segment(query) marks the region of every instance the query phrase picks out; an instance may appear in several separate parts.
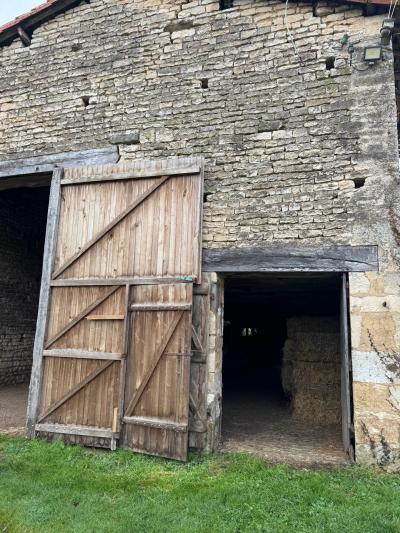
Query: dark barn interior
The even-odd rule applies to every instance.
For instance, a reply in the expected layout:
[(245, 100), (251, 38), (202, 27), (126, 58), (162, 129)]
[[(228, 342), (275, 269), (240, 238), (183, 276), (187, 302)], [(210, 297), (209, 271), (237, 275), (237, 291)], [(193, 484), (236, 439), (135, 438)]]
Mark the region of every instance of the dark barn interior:
[(331, 274), (295, 275), (283, 274), (228, 277), (225, 281), (222, 429), (223, 449), (255, 452), (272, 461), (285, 461), (295, 463), (315, 462), (320, 464), (342, 462), (344, 457), (341, 435), (340, 350), (340, 276)]
[[(32, 364), (32, 357), (39, 297), (49, 194), (49, 186), (29, 186), (14, 188), (17, 182), (12, 180), (2, 182), (0, 192), (0, 405), (0, 431), (19, 432), (25, 423), (27, 394)], [(42, 185), (34, 181), (32, 185)]]

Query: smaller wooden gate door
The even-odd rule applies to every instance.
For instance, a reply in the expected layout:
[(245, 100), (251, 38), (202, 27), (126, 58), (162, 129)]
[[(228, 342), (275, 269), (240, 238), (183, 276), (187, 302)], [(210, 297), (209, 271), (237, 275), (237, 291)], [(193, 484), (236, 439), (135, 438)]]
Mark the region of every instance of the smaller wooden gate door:
[(192, 284), (157, 284), (159, 285), (137, 286), (132, 288), (130, 300), (130, 338), (127, 365), (123, 445), (134, 450), (186, 461), (188, 444), (189, 393), (191, 344), (192, 310)]
[(80, 443), (104, 446), (104, 438), (112, 449), (123, 432), (123, 444), (138, 451), (182, 459), (186, 459), (188, 424), (192, 289), (192, 282), (201, 282), (202, 160), (197, 158), (70, 169), (56, 172), (52, 183), (40, 303), (28, 411), (28, 431), (31, 436), (56, 433), (76, 437)]

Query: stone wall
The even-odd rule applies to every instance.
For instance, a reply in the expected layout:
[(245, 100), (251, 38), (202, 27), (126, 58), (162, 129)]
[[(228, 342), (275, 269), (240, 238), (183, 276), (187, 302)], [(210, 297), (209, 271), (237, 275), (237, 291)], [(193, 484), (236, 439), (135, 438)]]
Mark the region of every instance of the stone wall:
[[(386, 288), (386, 271), (393, 294), (378, 296), (384, 301), (390, 297), (391, 307), (370, 311), (370, 287), (352, 308), (352, 324), (355, 328), (371, 311), (396, 317), (400, 309), (397, 299), (399, 285), (398, 180), (398, 158), (392, 52), (385, 48), (383, 61), (369, 68), (362, 60), (363, 46), (378, 43), (382, 16), (363, 17), (362, 11), (349, 5), (290, 3), (285, 17), (285, 4), (277, 0), (234, 0), (232, 9), (221, 11), (217, 0), (91, 0), (40, 26), (34, 33), (30, 48), (17, 41), (0, 49), (0, 160), (27, 156), (119, 144), (122, 160), (204, 154), (206, 163), (203, 243), (207, 247), (278, 245), (366, 244), (379, 246), (381, 281)], [(355, 417), (361, 416), (367, 430), (359, 432), (356, 452), (361, 459), (374, 454), (362, 435), (380, 432), (391, 395), (390, 383), (370, 385), (358, 376), (355, 391)], [(341, 40), (346, 33), (355, 44), (353, 63)], [(393, 449), (400, 443), (399, 435), (387, 429), (385, 439)], [(368, 397), (367, 410), (374, 410), (374, 417), (365, 414), (364, 397)], [(395, 349), (385, 351), (392, 362), (397, 358)], [(350, 280), (351, 298), (360, 298), (353, 290), (354, 276)], [(378, 364), (379, 354), (364, 356)], [(359, 388), (368, 389), (369, 396), (360, 396)], [(382, 394), (383, 404), (373, 400)], [(399, 329), (394, 317), (395, 338)], [(360, 352), (374, 354), (373, 348)], [(358, 347), (354, 345), (356, 362)]]
[[(363, 45), (379, 41), (380, 16), (363, 17), (361, 11), (347, 6), (289, 4), (286, 21), (296, 43), (296, 51), (286, 34), (285, 5), (277, 0), (236, 0), (232, 9), (220, 11), (218, 0), (94, 0), (89, 4), (84, 3), (36, 29), (30, 48), (17, 41), (0, 49), (0, 159), (101, 146), (114, 142), (129, 142), (121, 146), (122, 160), (201, 154), (206, 158), (206, 188), (204, 243), (209, 247), (294, 242), (354, 243), (353, 225), (370, 199), (385, 202), (386, 187), (380, 187), (383, 179), (388, 187), (397, 173), (393, 158), (396, 149), (395, 106), (392, 57), (390, 50), (385, 51), (385, 61), (361, 73)], [(339, 44), (345, 32), (357, 45), (351, 68), (347, 49)], [(356, 179), (367, 180), (363, 188), (354, 188)], [(369, 218), (379, 214), (372, 208)]]
[(400, 317), (399, 276), (397, 270), (392, 271), (390, 266), (385, 273), (379, 274), (371, 273), (350, 275), (351, 333), (353, 356), (353, 385), (357, 459), (362, 462), (377, 463), (382, 466), (398, 470), (400, 466)]
[(29, 382), (31, 370), (32, 358), (40, 284), (48, 191), (40, 189), (30, 191), (26, 189), (0, 192), (0, 385)]

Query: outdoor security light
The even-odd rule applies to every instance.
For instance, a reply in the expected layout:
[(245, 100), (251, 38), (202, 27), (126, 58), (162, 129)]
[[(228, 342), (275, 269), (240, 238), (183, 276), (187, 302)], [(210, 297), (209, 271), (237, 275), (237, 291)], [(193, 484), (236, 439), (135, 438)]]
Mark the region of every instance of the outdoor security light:
[(378, 45), (374, 45), (376, 46), (368, 46), (364, 48), (364, 61), (368, 62), (371, 65), (382, 59), (382, 46)]

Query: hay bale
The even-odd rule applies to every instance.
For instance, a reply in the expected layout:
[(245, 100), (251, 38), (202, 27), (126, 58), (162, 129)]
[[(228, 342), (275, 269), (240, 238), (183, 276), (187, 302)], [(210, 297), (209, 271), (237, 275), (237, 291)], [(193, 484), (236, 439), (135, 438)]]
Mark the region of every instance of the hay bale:
[(318, 389), (334, 391), (340, 391), (341, 378), (340, 373), (340, 366), (334, 363), (316, 362), (310, 362), (296, 361), (291, 364), (291, 377), (292, 391), (294, 387), (298, 390)]
[(282, 386), (286, 394), (291, 397), (292, 419), (306, 423), (321, 425), (339, 424), (341, 419), (340, 362), (340, 341), (339, 324), (337, 319), (328, 317), (293, 317), (287, 320), (288, 337), (283, 348), (283, 357), (281, 373)]
[(330, 425), (337, 425), (341, 423), (341, 410), (340, 395), (338, 399), (335, 395), (329, 396), (313, 395), (308, 392), (310, 391), (299, 391), (293, 396), (291, 406), (293, 420), (310, 424), (323, 426)]

